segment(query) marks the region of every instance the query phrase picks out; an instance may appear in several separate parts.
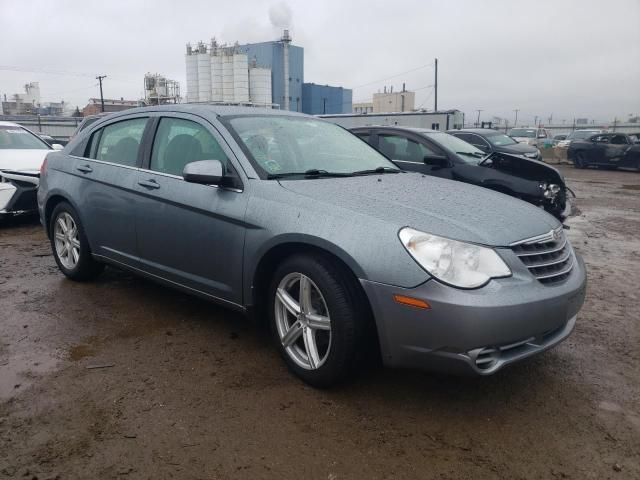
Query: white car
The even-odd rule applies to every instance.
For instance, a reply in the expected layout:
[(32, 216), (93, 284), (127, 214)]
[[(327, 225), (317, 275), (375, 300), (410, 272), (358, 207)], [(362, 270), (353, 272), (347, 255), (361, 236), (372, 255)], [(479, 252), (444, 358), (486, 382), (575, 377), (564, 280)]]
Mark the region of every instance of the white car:
[(579, 130), (576, 130), (572, 132), (567, 136), (565, 140), (560, 141), (557, 143), (557, 147), (562, 148), (568, 148), (573, 140), (583, 140), (588, 138), (593, 135), (603, 133), (607, 133), (603, 130), (597, 129), (583, 129)]
[(544, 146), (545, 142), (550, 142), (551, 138), (550, 133), (544, 128), (539, 127), (523, 128), (512, 128), (509, 133), (510, 137), (514, 138), (518, 143), (522, 143), (541, 148)]
[(61, 145), (55, 144), (51, 147), (34, 133), (15, 123), (9, 122), (0, 122), (0, 218), (7, 215), (38, 210), (36, 197), (40, 174), (40, 168), (47, 154), (53, 150), (63, 149)]

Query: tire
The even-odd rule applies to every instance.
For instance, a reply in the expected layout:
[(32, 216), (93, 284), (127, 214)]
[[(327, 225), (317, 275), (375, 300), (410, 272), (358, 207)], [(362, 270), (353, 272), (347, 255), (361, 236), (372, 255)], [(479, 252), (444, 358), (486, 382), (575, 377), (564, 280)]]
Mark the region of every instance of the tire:
[(50, 217), (49, 234), (53, 255), (59, 268), (65, 276), (75, 281), (87, 281), (95, 278), (104, 270), (104, 264), (95, 261), (92, 257), (88, 241), (78, 215), (74, 208), (68, 202), (60, 202), (54, 209)]
[[(359, 369), (363, 357), (366, 320), (365, 304), (352, 276), (333, 260), (321, 255), (298, 254), (288, 258), (276, 269), (269, 288), (268, 297), (269, 319), (274, 342), (289, 369), (306, 383), (317, 388), (327, 388), (351, 378)], [(301, 282), (305, 284), (303, 290), (309, 292), (308, 301), (300, 302)], [(291, 308), (290, 299), (299, 309), (302, 303), (302, 315), (296, 316)], [(288, 298), (281, 296), (283, 291), (290, 294)], [(308, 348), (309, 342), (313, 342), (315, 347)], [(309, 354), (310, 350), (315, 351), (316, 355)]]
[(574, 164), (576, 168), (582, 169), (586, 167), (587, 165), (585, 154), (582, 152), (576, 152), (575, 155), (575, 159)]

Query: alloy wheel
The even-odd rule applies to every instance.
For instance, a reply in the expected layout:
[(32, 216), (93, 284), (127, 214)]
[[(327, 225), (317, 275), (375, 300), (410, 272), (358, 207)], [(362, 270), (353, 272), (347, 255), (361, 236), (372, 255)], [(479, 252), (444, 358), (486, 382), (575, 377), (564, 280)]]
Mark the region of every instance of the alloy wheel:
[(286, 275), (280, 282), (276, 290), (274, 303), (276, 326), (280, 340), (288, 356), (299, 366), (308, 370), (314, 370), (320, 368), (326, 361), (330, 353), (332, 335), (330, 315), (324, 297), (316, 284), (308, 277), (301, 273), (295, 272)]
[(80, 243), (78, 229), (73, 217), (68, 212), (61, 212), (56, 219), (54, 230), (54, 237), (56, 253), (60, 261), (64, 267), (70, 270), (75, 269), (80, 257)]

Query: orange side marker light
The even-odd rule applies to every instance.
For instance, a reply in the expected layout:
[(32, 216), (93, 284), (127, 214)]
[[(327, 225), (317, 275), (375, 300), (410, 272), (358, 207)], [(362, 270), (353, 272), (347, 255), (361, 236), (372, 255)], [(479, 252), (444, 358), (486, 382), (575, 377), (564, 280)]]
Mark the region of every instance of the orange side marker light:
[(407, 305), (422, 309), (430, 309), (429, 303), (421, 299), (399, 294), (394, 294), (393, 296), (394, 300), (398, 303)]

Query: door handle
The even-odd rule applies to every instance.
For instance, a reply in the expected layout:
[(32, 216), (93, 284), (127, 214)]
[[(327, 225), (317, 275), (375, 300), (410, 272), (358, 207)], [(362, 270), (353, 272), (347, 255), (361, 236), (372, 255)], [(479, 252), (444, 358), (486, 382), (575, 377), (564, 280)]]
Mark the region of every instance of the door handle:
[(80, 171), (84, 173), (89, 173), (93, 171), (93, 170), (90, 165), (86, 164), (88, 165), (83, 165), (76, 167), (78, 171)]
[(143, 181), (139, 181), (138, 184), (146, 188), (152, 189), (156, 189), (160, 188), (160, 184), (159, 184), (153, 179), (148, 179), (150, 180)]

